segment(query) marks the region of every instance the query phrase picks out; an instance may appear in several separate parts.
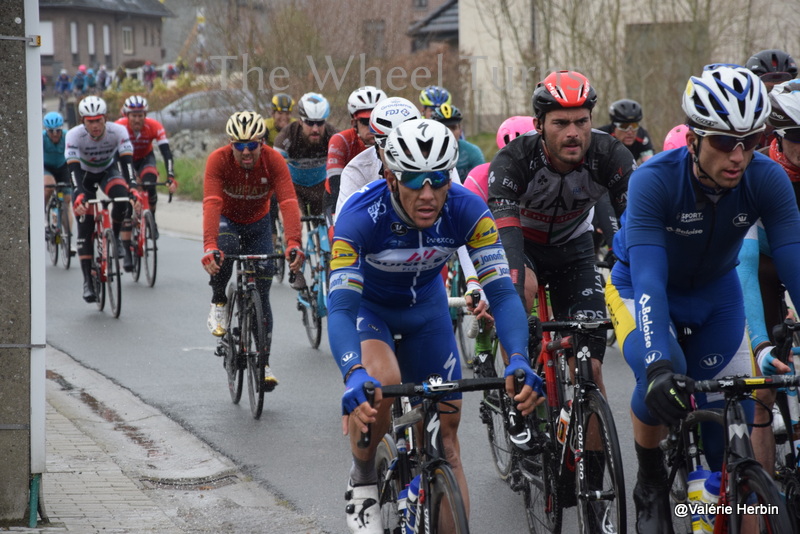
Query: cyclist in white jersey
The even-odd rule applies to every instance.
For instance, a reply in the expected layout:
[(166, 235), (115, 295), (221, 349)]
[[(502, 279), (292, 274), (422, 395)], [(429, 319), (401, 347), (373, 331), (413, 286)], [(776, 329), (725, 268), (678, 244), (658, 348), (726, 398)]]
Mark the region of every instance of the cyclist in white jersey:
[[(129, 187), (133, 174), (132, 165), (133, 149), (126, 127), (106, 121), (107, 106), (104, 100), (95, 96), (88, 96), (81, 101), (78, 108), (82, 123), (69, 130), (66, 136), (65, 156), (75, 191), (74, 212), (78, 218), (76, 244), (84, 278), (83, 297), (86, 302), (95, 302), (96, 296), (91, 279), (91, 259), (93, 255), (93, 243), (91, 237), (94, 226), (94, 213), (85, 202), (94, 199), (98, 185), (109, 198), (129, 196)], [(115, 204), (112, 213), (114, 235), (122, 239), (125, 269), (130, 270), (132, 263), (130, 244), (131, 237), (130, 204)], [(118, 153), (120, 166), (115, 164), (115, 157)]]

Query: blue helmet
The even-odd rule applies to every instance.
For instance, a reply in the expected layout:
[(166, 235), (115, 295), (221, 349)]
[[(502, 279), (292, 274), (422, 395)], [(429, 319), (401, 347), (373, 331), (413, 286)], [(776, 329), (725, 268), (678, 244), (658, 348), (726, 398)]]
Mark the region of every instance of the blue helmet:
[(47, 129), (58, 129), (62, 127), (64, 123), (63, 118), (60, 113), (54, 111), (46, 114), (43, 120), (43, 126)]
[(438, 86), (432, 85), (422, 89), (419, 98), (420, 104), (426, 107), (431, 107), (433, 108), (441, 106), (443, 104), (450, 104), (452, 99), (450, 93), (445, 88)]

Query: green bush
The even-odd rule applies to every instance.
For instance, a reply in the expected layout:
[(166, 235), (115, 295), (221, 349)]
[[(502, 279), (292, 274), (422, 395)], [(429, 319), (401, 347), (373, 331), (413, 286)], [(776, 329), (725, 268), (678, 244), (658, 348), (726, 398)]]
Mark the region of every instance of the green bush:
[[(175, 196), (185, 200), (202, 201), (203, 197), (203, 179), (205, 167), (205, 160), (181, 159), (174, 159), (174, 166), (175, 174), (179, 185)], [(163, 162), (159, 159), (158, 166), (160, 176), (166, 177), (166, 172)]]

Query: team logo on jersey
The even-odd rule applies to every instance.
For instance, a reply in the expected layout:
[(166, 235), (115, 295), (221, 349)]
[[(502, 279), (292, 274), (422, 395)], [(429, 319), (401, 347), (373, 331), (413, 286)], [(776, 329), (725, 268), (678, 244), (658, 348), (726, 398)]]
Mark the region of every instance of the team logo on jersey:
[(355, 358), (357, 358), (357, 353), (351, 351), (346, 353), (341, 357), (341, 365), (345, 365), (346, 364)]
[(386, 212), (387, 208), (385, 204), (380, 199), (369, 206), (367, 210), (374, 223), (376, 223), (378, 218)]
[(663, 354), (659, 351), (649, 351), (645, 356), (645, 360), (646, 366), (648, 366), (661, 359)]
[(358, 257), (352, 246), (346, 242), (341, 240), (337, 240), (333, 242), (332, 250), (331, 269), (334, 270), (340, 268), (351, 267), (357, 262)]
[(713, 369), (718, 367), (723, 364), (724, 360), (723, 356), (720, 354), (709, 354), (700, 360), (700, 366), (705, 369)]
[(747, 213), (740, 213), (734, 217), (733, 221), (733, 225), (739, 227), (748, 227), (752, 225), (749, 221), (749, 218)]
[(473, 233), (469, 240), (471, 246), (476, 249), (486, 246), (492, 245), (498, 242), (498, 234), (495, 222), (491, 217), (483, 217), (477, 224)]
[(391, 230), (395, 235), (402, 236), (407, 234), (408, 228), (403, 224), (399, 222), (393, 222), (391, 225)]

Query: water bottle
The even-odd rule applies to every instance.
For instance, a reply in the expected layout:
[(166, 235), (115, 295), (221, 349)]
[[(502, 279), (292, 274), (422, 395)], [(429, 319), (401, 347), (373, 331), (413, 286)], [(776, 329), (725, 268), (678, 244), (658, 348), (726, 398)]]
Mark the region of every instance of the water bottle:
[[(688, 475), (688, 503), (698, 504), (702, 502), (702, 496), (705, 483), (712, 473), (701, 466)], [(699, 510), (695, 508), (692, 512), (692, 530), (693, 534), (697, 534), (705, 532), (701, 515)]]
[(407, 489), (406, 506), (405, 512), (406, 514), (406, 534), (412, 534), (416, 533), (416, 518), (420, 480), (420, 475), (417, 475), (409, 484)]
[(571, 401), (569, 401), (566, 406), (562, 407), (560, 414), (559, 420), (557, 426), (557, 438), (560, 443), (563, 444), (565, 443), (570, 422), (571, 412)]
[[(704, 484), (701, 499), (706, 505), (717, 505), (719, 501), (721, 480), (721, 472), (717, 471), (710, 474)], [(716, 515), (710, 512), (707, 508), (701, 516), (701, 525), (703, 529), (701, 532), (710, 533), (714, 533), (714, 526)]]

